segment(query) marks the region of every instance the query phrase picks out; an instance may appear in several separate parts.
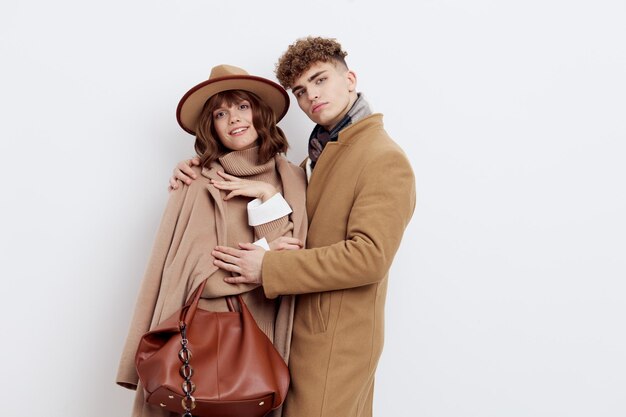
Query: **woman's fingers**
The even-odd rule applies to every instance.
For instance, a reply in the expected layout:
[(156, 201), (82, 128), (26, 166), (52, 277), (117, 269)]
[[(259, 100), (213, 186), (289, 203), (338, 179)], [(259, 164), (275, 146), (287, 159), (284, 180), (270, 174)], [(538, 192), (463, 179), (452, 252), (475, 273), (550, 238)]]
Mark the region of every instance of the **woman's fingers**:
[(221, 171), (218, 171), (217, 174), (221, 176), (221, 177), (231, 181), (240, 180), (238, 177), (234, 176), (231, 175)]
[(240, 188), (245, 185), (246, 184), (244, 184), (240, 182), (237, 183), (224, 181), (215, 180), (211, 180), (211, 184), (212, 184), (217, 188), (225, 190), (231, 190)]
[(242, 195), (244, 194), (240, 191), (242, 190), (235, 190), (231, 192), (224, 197), (224, 200), (228, 200), (236, 196)]
[(287, 237), (283, 236), (276, 239), (270, 242), (269, 245), (271, 250), (295, 250), (302, 249), (304, 245), (302, 241), (296, 238), (292, 237)]

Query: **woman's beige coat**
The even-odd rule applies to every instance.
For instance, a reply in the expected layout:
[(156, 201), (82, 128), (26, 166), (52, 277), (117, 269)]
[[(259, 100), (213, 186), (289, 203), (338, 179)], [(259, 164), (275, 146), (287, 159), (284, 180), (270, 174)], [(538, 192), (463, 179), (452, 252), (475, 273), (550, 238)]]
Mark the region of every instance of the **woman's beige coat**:
[[(211, 277), (207, 283), (210, 293), (216, 297), (246, 292), (256, 287), (242, 284), (235, 286), (222, 281), (228, 274), (213, 265), (212, 249), (218, 245), (226, 245), (226, 234), (225, 207), (219, 190), (209, 184), (209, 178), (220, 179), (217, 173), (220, 166), (214, 163), (210, 169), (204, 168), (196, 180), (171, 194), (158, 231), (151, 256), (141, 287), (130, 329), (118, 368), (117, 383), (127, 388), (138, 389), (133, 416), (156, 417), (169, 416), (169, 413), (144, 404), (141, 386), (136, 373), (134, 362), (135, 353), (141, 336), (177, 311), (197, 286), (207, 277)], [(281, 179), (284, 197), (292, 209), (293, 236), (304, 240), (306, 235), (305, 191), (306, 183), (304, 172), (281, 156), (276, 156), (276, 167)], [(287, 297), (282, 300), (278, 313), (273, 344), (286, 359), (289, 354), (293, 312), (293, 297)]]
[(306, 250), (295, 251), (267, 252), (264, 258), (262, 273), (265, 294), (270, 298), (282, 294), (297, 294), (290, 362), (292, 383), (284, 408), (284, 417), (371, 417), (374, 375), (383, 345), (384, 313), (388, 271), (415, 206), (415, 180), (410, 164), (402, 150), (391, 140), (383, 128), (382, 115), (374, 114), (341, 131), (337, 142), (328, 143), (317, 162), (307, 189), (307, 208), (309, 227)]

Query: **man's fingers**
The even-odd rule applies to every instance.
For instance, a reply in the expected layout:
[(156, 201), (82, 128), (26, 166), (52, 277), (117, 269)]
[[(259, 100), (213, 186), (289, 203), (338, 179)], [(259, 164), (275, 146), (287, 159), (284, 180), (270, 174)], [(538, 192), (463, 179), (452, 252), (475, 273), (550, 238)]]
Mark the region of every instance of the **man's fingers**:
[[(196, 174), (194, 172), (192, 168), (189, 164), (192, 163), (192, 160), (188, 161), (182, 161), (178, 163), (177, 167), (178, 171), (184, 175), (190, 178), (196, 178)], [(183, 178), (178, 177), (181, 179)]]
[(173, 175), (172, 179), (180, 181), (188, 185), (190, 185), (192, 180), (191, 179), (191, 178), (181, 171), (181, 170), (177, 168), (173, 171)]
[(180, 184), (178, 180), (175, 177), (171, 177), (169, 180), (169, 184), (170, 190), (175, 190), (179, 188)]
[(241, 272), (241, 268), (235, 265), (228, 263), (222, 261), (218, 259), (213, 260), (213, 264), (221, 269), (231, 272), (234, 272), (240, 274)]
[(213, 256), (220, 255), (224, 254), (233, 256), (238, 258), (241, 257), (242, 251), (237, 249), (226, 246), (216, 246), (214, 250), (212, 252)]
[(194, 172), (191, 166), (200, 166), (200, 159), (195, 156), (193, 159), (180, 161), (173, 170), (173, 174), (169, 181), (168, 191), (177, 190), (180, 186), (179, 181), (188, 185), (190, 185), (193, 179), (197, 178), (197, 176)]
[(240, 258), (230, 255), (219, 252), (213, 251), (212, 254), (215, 258), (227, 263), (235, 265), (237, 265)]
[(251, 283), (256, 283), (242, 276), (238, 276), (236, 277), (230, 277), (224, 278), (224, 281), (231, 284), (238, 284), (242, 283), (246, 284)]

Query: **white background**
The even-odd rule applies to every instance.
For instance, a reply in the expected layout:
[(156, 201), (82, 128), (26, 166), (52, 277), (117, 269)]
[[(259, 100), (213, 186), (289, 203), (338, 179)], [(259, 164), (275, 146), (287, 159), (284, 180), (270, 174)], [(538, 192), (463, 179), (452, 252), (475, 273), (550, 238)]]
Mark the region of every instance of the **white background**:
[[(413, 2), (345, 0), (306, 2), (160, 0), (119, 1), (2, 1), (0, 12), (1, 295), (2, 339), (1, 356), (2, 416), (127, 416), (133, 395), (113, 384), (117, 363), (143, 271), (167, 196), (166, 183), (175, 162), (191, 155), (193, 139), (177, 126), (173, 111), (185, 90), (207, 78), (213, 64), (230, 63), (270, 78), (276, 59), (294, 39), (311, 34), (338, 38), (349, 52), (348, 61), (374, 110), (384, 113), (387, 130), (408, 153), (417, 177), (418, 205), (392, 269), (388, 296), (386, 346), (379, 366), (375, 403), (376, 416), (480, 417), (547, 416), (626, 416), (626, 141), (626, 3), (622, 1), (533, 0), (519, 1), (458, 0)], [(293, 146), (288, 158), (301, 161), (311, 124), (294, 105), (282, 124)]]

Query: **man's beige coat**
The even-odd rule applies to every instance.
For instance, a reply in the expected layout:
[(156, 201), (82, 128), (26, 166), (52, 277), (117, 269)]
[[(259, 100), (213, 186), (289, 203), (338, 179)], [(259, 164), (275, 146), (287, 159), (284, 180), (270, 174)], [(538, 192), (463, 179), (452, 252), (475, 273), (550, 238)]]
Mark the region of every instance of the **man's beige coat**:
[(371, 417), (374, 376), (383, 345), (385, 302), (389, 269), (415, 205), (415, 178), (407, 157), (385, 132), (380, 114), (374, 114), (354, 124), (340, 132), (338, 141), (327, 144), (313, 171), (307, 191), (307, 210), (309, 221), (307, 249), (296, 251), (268, 252), (264, 258), (262, 273), (265, 293), (269, 297), (285, 294), (297, 294), (290, 362), (292, 384), (284, 408), (284, 417)]

